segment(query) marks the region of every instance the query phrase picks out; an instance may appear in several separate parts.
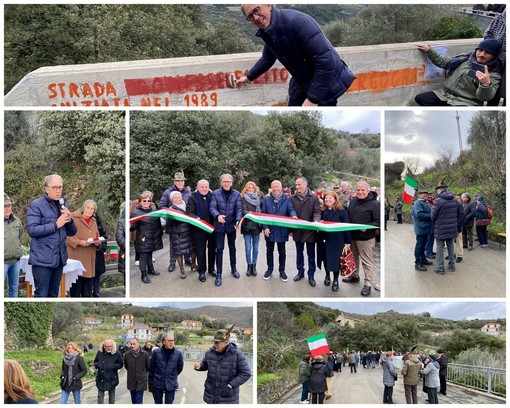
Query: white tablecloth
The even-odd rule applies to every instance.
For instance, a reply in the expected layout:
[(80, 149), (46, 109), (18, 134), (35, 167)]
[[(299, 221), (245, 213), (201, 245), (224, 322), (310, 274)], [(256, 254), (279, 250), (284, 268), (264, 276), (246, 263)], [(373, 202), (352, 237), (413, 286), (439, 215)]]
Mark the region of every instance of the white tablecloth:
[[(68, 259), (66, 266), (63, 269), (63, 277), (65, 281), (65, 290), (67, 294), (71, 286), (85, 270), (82, 263), (80, 261), (72, 259)], [(20, 268), (24, 271), (26, 275), (25, 280), (31, 284), (35, 291), (34, 279), (32, 272), (32, 266), (28, 262), (29, 256), (25, 255), (20, 260), (21, 264)]]

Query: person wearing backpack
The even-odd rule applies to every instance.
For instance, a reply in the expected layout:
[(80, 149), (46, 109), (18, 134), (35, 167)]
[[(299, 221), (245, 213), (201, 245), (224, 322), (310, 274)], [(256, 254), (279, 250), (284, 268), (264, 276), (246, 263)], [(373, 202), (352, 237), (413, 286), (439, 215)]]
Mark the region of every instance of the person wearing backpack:
[(489, 217), (487, 206), (484, 200), (483, 196), (475, 196), (475, 202), (477, 203), (476, 210), (476, 230), (479, 242), (478, 247), (483, 248), (489, 247), (488, 246), (487, 227), (491, 221)]
[(311, 365), (312, 368), (309, 383), (309, 390), (311, 394), (312, 400), (312, 404), (323, 404), (325, 393), (328, 388), (326, 379), (329, 374), (329, 370), (326, 364), (323, 360), (323, 356), (321, 355), (316, 356)]

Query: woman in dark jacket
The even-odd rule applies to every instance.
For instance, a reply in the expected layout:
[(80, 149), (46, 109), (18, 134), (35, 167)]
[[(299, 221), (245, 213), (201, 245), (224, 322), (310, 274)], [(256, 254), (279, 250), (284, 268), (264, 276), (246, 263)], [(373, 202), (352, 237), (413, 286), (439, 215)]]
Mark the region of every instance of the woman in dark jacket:
[(123, 274), (125, 274), (125, 238), (126, 240), (125, 231), (125, 209), (121, 212), (121, 217), (118, 222), (116, 232), (116, 241), (118, 245), (118, 271)]
[(135, 242), (135, 250), (139, 253), (140, 257), (139, 265), (141, 273), (141, 278), (144, 283), (151, 283), (150, 279), (148, 278), (148, 274), (159, 275), (159, 272), (156, 272), (153, 265), (152, 256), (153, 252), (163, 248), (161, 223), (159, 217), (151, 217), (146, 215), (155, 210), (155, 206), (153, 206), (153, 194), (149, 191), (144, 191), (138, 198), (139, 204), (131, 214), (131, 218), (145, 216), (145, 218), (141, 218), (131, 223), (130, 231), (137, 231)]
[(98, 390), (98, 404), (104, 404), (104, 393), (108, 390), (109, 398), (109, 404), (115, 404), (115, 389), (119, 382), (118, 370), (120, 370), (123, 366), (123, 361), (121, 353), (117, 349), (115, 342), (110, 339), (106, 339), (100, 346), (94, 361), (94, 366), (97, 370), (96, 377), (96, 386)]
[(479, 242), (478, 247), (482, 248), (486, 248), (488, 245), (487, 226), (490, 222), (488, 215), (487, 207), (483, 196), (475, 196), (476, 206), (476, 230)]
[[(168, 219), (167, 222), (167, 230), (170, 231), (170, 239), (173, 252), (180, 269), (180, 276), (182, 279), (186, 278), (186, 273), (184, 267), (184, 258), (190, 255), (192, 251), (192, 232), (191, 225), (188, 223), (172, 219)], [(181, 212), (182, 214), (186, 214), (186, 204), (182, 198), (182, 194), (178, 191), (172, 191), (170, 194), (170, 199), (172, 203), (171, 209)], [(196, 259), (196, 254), (193, 258)]]
[(327, 379), (329, 372), (327, 365), (323, 360), (323, 355), (318, 355), (312, 363), (311, 368), (311, 373), (309, 381), (309, 390), (311, 394), (312, 400), (312, 404), (323, 404), (324, 399), (327, 388)]
[(95, 275), (93, 281), (93, 297), (100, 297), (100, 276), (106, 272), (106, 265), (104, 257), (108, 247), (107, 240), (108, 242), (108, 235), (106, 230), (103, 224), (102, 219), (97, 212), (94, 213), (94, 217), (96, 220), (99, 235), (105, 239), (98, 248), (96, 253), (95, 266)]
[[(262, 230), (260, 224), (247, 219), (245, 219), (241, 226), (241, 233), (244, 238), (247, 267), (246, 276), (256, 276), (257, 274), (256, 266), (258, 257), (258, 251), (260, 234)], [(261, 209), (261, 200), (258, 187), (253, 181), (248, 181), (241, 192), (242, 205), (243, 211), (243, 216), (250, 212), (255, 212), (260, 213)]]
[(72, 392), (73, 394), (75, 404), (81, 404), (80, 392), (83, 386), (82, 383), (81, 378), (85, 376), (87, 372), (87, 369), (83, 357), (83, 353), (73, 341), (67, 344), (63, 354), (62, 368), (60, 377), (61, 381), (61, 387), (62, 391), (60, 404), (67, 404), (70, 393)]
[[(351, 235), (349, 231), (343, 232), (318, 232), (317, 255), (317, 259), (318, 267), (321, 268), (321, 264), (324, 264), (326, 275), (324, 282), (325, 286), (329, 286), (331, 282), (330, 272), (333, 272), (333, 278), (332, 291), (339, 291), (340, 257), (344, 248), (350, 248), (351, 239)], [(324, 199), (324, 203), (321, 208), (321, 217), (322, 221), (347, 223), (349, 222), (347, 210), (344, 209), (336, 192), (326, 192)]]

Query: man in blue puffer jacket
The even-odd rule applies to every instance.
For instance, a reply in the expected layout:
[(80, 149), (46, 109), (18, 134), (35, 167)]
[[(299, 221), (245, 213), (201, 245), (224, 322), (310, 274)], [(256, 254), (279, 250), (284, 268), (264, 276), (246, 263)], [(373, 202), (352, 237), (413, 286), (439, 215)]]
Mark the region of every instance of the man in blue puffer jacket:
[(174, 336), (168, 332), (163, 339), (163, 346), (154, 350), (152, 353), (150, 361), (149, 377), (152, 383), (152, 388), (155, 404), (163, 404), (163, 394), (165, 394), (165, 404), (173, 404), (175, 393), (179, 386), (178, 381), (178, 375), (182, 372), (184, 365), (182, 352), (175, 348)]
[(74, 236), (78, 230), (62, 197), (63, 189), (63, 179), (57, 174), (45, 176), (43, 184), (44, 195), (31, 203), (28, 209), (26, 219), (28, 233), (31, 238), (30, 248), (29, 263), (32, 267), (32, 271), (34, 279), (35, 297), (57, 297), (59, 293), (60, 281), (63, 273), (63, 269), (68, 260), (66, 240), (66, 236)]
[(414, 230), (416, 237), (415, 252), (414, 250), (415, 260), (415, 270), (422, 271), (427, 271), (426, 265), (432, 265), (432, 262), (427, 260), (425, 253), (425, 248), (428, 235), (432, 227), (431, 209), (426, 200), (428, 196), (428, 191), (424, 189), (418, 190), (419, 197), (414, 204), (412, 208), (412, 213)]
[(447, 245), (449, 264), (448, 268), (451, 272), (455, 272), (454, 240), (462, 227), (463, 221), (463, 212), (462, 208), (455, 199), (455, 195), (451, 192), (447, 191), (448, 186), (442, 182), (436, 189), (438, 195), (432, 208), (432, 221), (434, 225), (434, 230), (437, 248), (437, 266), (433, 271), (444, 276), (445, 272), (444, 257), (444, 245)]
[(241, 9), (246, 18), (259, 28), (255, 35), (263, 40), (265, 44), (261, 58), (249, 71), (247, 75), (238, 79), (238, 83), (246, 83), (251, 82), (270, 69), (277, 59), (289, 72), (292, 76), (289, 87), (289, 106), (336, 106), (338, 98), (345, 93), (355, 79), (354, 75), (340, 57), (315, 20), (307, 14), (291, 9), (279, 9), (271, 5), (258, 5), (244, 4)]
[(249, 366), (243, 353), (237, 348), (236, 344), (229, 342), (229, 334), (227, 330), (222, 329), (217, 331), (214, 337), (214, 346), (207, 351), (201, 363), (195, 363), (193, 368), (197, 371), (207, 371), (207, 377), (205, 383), (204, 395), (203, 399), (208, 404), (239, 404), (239, 398), (240, 386), (250, 379), (251, 375), (251, 371)]

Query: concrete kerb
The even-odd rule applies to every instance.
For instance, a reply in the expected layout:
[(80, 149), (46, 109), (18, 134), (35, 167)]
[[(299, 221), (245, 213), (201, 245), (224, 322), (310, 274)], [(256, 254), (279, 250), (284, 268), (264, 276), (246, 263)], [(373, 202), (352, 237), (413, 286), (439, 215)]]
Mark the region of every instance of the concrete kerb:
[[(285, 104), (290, 76), (287, 70), (277, 63), (272, 69), (251, 84), (242, 86), (238, 89), (229, 88), (227, 82), (228, 73), (234, 73), (238, 76), (246, 73), (260, 57), (260, 52), (138, 61), (128, 61), (96, 64), (44, 67), (27, 74), (4, 98), (4, 106), (120, 106), (173, 106), (177, 107), (264, 106)], [(340, 100), (340, 104), (346, 106), (399, 106), (413, 104), (412, 99), (417, 93), (440, 86), (443, 77), (425, 78), (426, 57), (416, 49), (415, 43), (402, 43), (336, 48), (339, 53), (358, 78)], [(428, 42), (432, 46), (444, 46), (449, 56), (472, 50), (481, 39), (464, 39), (460, 40), (434, 41)]]

